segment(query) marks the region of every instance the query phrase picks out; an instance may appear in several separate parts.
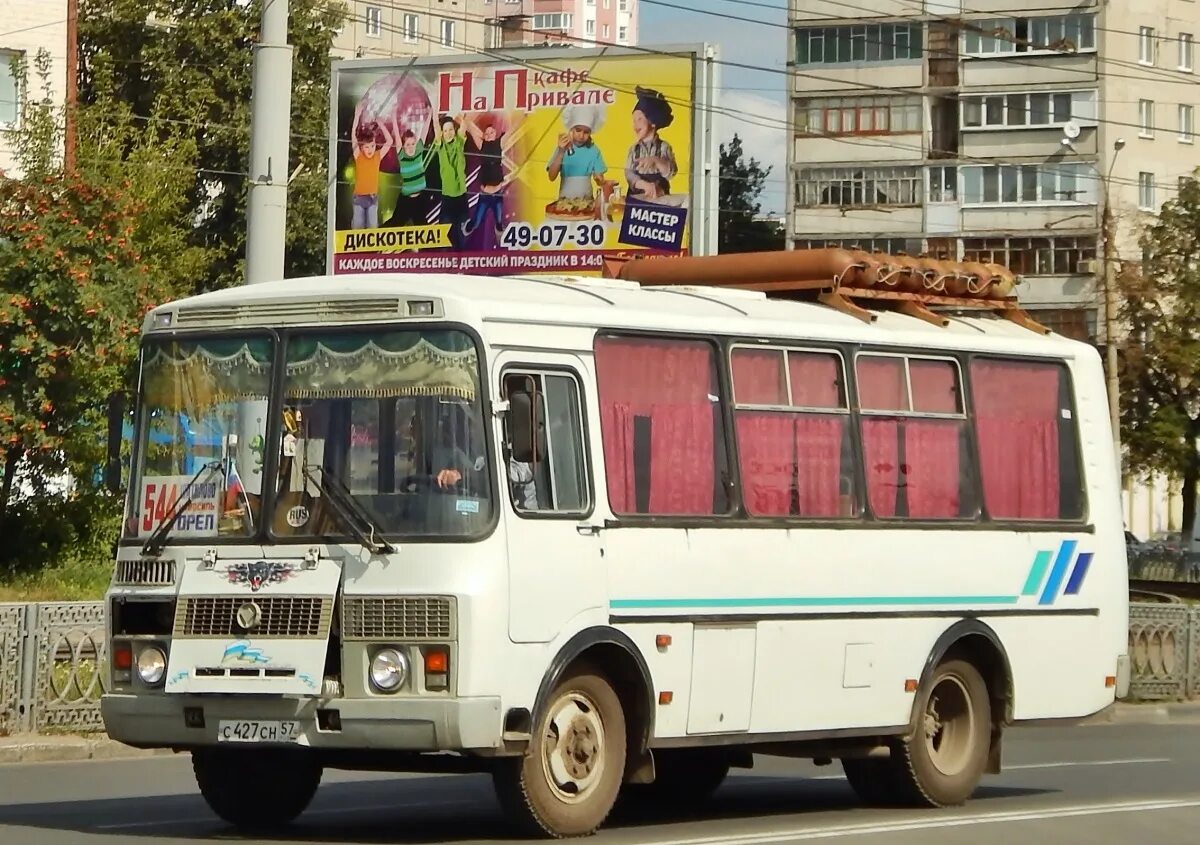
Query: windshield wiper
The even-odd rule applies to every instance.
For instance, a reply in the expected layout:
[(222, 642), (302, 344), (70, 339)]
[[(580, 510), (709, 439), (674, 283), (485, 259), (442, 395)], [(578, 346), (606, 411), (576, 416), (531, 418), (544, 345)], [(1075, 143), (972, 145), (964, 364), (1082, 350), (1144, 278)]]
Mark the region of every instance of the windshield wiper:
[(395, 552), (395, 547), (385, 540), (376, 538), (380, 531), (366, 509), (354, 497), (336, 476), (328, 475), (322, 468), (319, 481), (315, 476), (316, 470), (312, 468), (305, 468), (302, 474), (324, 494), (343, 524), (364, 547), (376, 554)]
[(222, 460), (213, 460), (202, 465), (189, 482), (180, 496), (176, 500), (169, 511), (160, 521), (142, 548), (142, 555), (159, 555), (170, 533), (184, 508), (191, 502), (194, 497), (198, 486), (202, 480), (207, 480), (208, 474), (215, 470), (222, 468)]

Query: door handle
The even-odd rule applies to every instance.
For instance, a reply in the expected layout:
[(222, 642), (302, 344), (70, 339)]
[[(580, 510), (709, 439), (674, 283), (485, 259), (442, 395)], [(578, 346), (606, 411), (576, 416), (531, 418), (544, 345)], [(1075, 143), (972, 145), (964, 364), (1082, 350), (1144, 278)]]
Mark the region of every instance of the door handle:
[(577, 531), (580, 535), (587, 536), (594, 536), (598, 535), (602, 527), (594, 524), (582, 523), (577, 525)]

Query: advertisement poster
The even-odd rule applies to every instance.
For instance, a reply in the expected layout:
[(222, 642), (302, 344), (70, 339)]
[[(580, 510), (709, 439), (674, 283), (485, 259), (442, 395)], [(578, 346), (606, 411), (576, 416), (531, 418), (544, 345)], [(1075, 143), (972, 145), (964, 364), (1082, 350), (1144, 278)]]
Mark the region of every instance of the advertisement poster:
[(454, 61), (343, 62), (335, 68), (332, 165), (337, 178), (331, 187), (331, 271), (336, 274), (375, 272), (548, 273), (599, 274), (606, 254), (688, 254), (693, 233), (695, 117), (697, 56), (692, 53), (644, 55), (575, 50), (568, 56), (533, 53), (513, 63), (477, 57)]

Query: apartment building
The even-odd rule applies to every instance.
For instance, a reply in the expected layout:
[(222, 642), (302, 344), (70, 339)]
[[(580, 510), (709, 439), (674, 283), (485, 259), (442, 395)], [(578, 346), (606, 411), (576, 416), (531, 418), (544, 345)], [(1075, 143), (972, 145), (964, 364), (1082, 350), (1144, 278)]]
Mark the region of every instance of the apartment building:
[(377, 4), (366, 0), (352, 0), (350, 17), (335, 41), (334, 54), (340, 57), (436, 56), (510, 47), (568, 43), (586, 46), (590, 43), (633, 45), (637, 43), (637, 0), (403, 0), (381, 0)]
[(65, 102), (67, 74), (66, 56), (67, 44), (67, 0), (9, 0), (4, 5), (5, 21), (0, 39), (0, 174), (19, 177), (8, 131), (17, 126), (21, 115), (21, 105), (27, 93), (22, 87), (14, 68), (14, 60), (23, 59), (27, 67), (26, 87), (33, 86), (36, 94), (42, 96), (42, 84), (34, 67), (35, 59), (42, 50), (49, 56), (49, 97), (52, 103), (60, 107)]
[(1193, 35), (1200, 29), (1200, 11), (1193, 0), (952, 0), (857, 0), (852, 4), (830, 0), (790, 1), (793, 105), (790, 116), (788, 227), (790, 247), (831, 245), (1003, 263), (1026, 278), (1019, 297), (1047, 326), (1080, 339), (1103, 337), (1098, 280), (1102, 280), (1104, 207), (1108, 202), (1114, 223), (1113, 258), (1139, 260), (1139, 230), (1200, 163), (1193, 140), (1200, 87), (1195, 83)]

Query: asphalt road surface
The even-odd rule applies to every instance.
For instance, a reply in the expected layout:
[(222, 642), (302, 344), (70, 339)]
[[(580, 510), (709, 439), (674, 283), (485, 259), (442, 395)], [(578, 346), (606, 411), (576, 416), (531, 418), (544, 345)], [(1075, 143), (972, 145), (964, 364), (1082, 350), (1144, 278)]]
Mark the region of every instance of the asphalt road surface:
[[(755, 769), (731, 777), (711, 801), (685, 811), (657, 812), (642, 808), (619, 811), (589, 845), (779, 845), (814, 841), (882, 845), (1010, 845), (1015, 840), (1059, 845), (1156, 842), (1196, 842), (1200, 821), (1200, 723), (1154, 725), (1100, 725), (1067, 729), (1012, 730), (1005, 741), (1005, 773), (987, 777), (973, 801), (954, 810), (886, 810), (862, 808), (841, 776), (840, 766), (816, 767), (807, 762), (758, 757)], [(79, 843), (190, 843), (212, 841), (265, 841), (283, 843), (487, 843), (515, 840), (492, 795), (489, 778), (477, 776), (385, 776), (329, 772), (312, 806), (286, 833), (269, 840), (245, 839), (213, 816), (196, 792), (187, 757), (159, 757), (134, 760), (0, 766), (0, 842), (4, 845), (75, 845)]]

